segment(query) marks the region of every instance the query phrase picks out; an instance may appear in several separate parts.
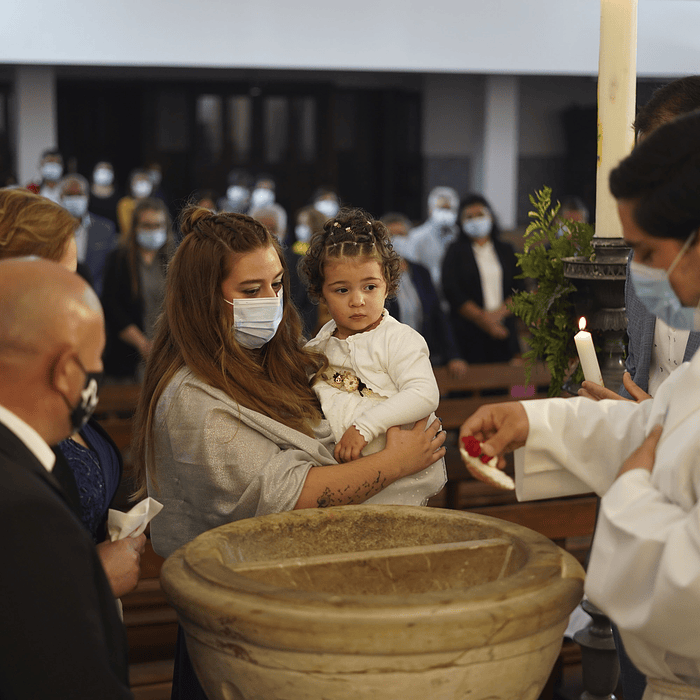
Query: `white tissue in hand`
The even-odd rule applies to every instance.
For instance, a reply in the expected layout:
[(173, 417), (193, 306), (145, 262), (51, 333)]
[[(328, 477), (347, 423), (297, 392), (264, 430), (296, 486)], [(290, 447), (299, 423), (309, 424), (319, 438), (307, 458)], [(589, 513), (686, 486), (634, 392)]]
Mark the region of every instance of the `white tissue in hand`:
[(117, 510), (109, 509), (108, 514), (108, 532), (111, 541), (119, 540), (129, 536), (137, 537), (144, 532), (150, 520), (162, 510), (163, 506), (157, 501), (151, 497), (147, 497), (126, 513)]

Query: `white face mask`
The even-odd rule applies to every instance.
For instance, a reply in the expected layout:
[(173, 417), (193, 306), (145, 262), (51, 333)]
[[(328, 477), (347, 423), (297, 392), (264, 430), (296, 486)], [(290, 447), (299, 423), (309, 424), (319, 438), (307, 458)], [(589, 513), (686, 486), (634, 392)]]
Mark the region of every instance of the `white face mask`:
[(233, 306), (234, 326), (234, 332), (237, 342), (248, 349), (258, 349), (267, 343), (275, 336), (283, 316), (283, 293), (281, 289), (277, 296), (255, 299), (236, 299), (232, 301), (224, 300)]
[(257, 188), (253, 190), (251, 197), (251, 206), (254, 208), (260, 208), (269, 206), (275, 202), (275, 194), (272, 190), (265, 188)]
[(131, 187), (133, 196), (138, 199), (145, 198), (151, 194), (152, 190), (152, 185), (150, 181), (142, 179), (139, 179), (134, 182)]
[(695, 238), (697, 232), (693, 232), (686, 241), (668, 269), (652, 268), (633, 260), (630, 265), (630, 276), (636, 294), (650, 313), (661, 319), (669, 326), (679, 330), (700, 331), (700, 306), (692, 307), (685, 307), (682, 303), (673, 289), (670, 282), (670, 275), (690, 246)]
[(451, 209), (437, 208), (431, 213), (431, 219), (437, 224), (445, 226), (451, 226), (455, 224), (457, 219), (457, 212)]
[(339, 209), (339, 205), (337, 201), (333, 199), (323, 199), (315, 202), (314, 207), (315, 209), (329, 218), (333, 218), (338, 213)]
[(60, 179), (63, 173), (63, 167), (60, 163), (53, 161), (47, 161), (41, 167), (41, 173), (43, 178), (49, 181), (56, 181)]
[(114, 179), (114, 174), (112, 170), (108, 168), (96, 168), (93, 174), (93, 182), (98, 185), (103, 186), (108, 186), (112, 184)]
[(299, 224), (295, 226), (295, 234), (296, 240), (305, 243), (309, 241), (311, 237), (311, 229), (308, 225), (304, 224)]
[(167, 237), (167, 228), (158, 228), (160, 229), (146, 230), (138, 230), (136, 233), (136, 241), (139, 246), (147, 250), (158, 250), (166, 243)]
[(82, 219), (87, 212), (88, 204), (88, 197), (84, 195), (67, 195), (62, 197), (61, 203), (68, 212), (77, 218)]
[(482, 215), (484, 216), (477, 217), (464, 221), (462, 225), (465, 234), (476, 239), (482, 239), (487, 237), (491, 233), (492, 227), (492, 218), (488, 215)]
[(244, 202), (248, 199), (249, 193), (247, 188), (241, 186), (233, 185), (228, 188), (226, 195), (227, 199), (232, 203), (237, 204)]

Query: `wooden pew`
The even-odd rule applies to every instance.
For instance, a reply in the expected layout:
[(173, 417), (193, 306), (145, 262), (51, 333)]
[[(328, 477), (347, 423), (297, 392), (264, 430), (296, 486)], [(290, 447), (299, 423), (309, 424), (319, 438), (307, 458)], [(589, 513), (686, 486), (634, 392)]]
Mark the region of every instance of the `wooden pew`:
[(437, 415), (442, 419), (444, 429), (458, 429), (467, 417), (483, 404), (530, 398), (546, 398), (551, 375), (544, 365), (538, 363), (533, 369), (530, 383), (525, 382), (526, 371), (524, 366), (502, 363), (492, 364), (471, 364), (466, 377), (459, 379), (452, 377), (445, 367), (435, 368), (434, 372), (440, 392), (440, 403)]
[[(458, 380), (450, 375), (446, 368), (434, 368), (441, 396), (437, 414), (442, 420), (444, 429), (448, 432), (446, 461), (448, 481), (443, 492), (431, 500), (431, 505), (478, 512), (521, 524), (543, 534), (571, 551), (581, 560), (585, 558), (595, 522), (596, 498), (591, 495), (579, 496), (563, 499), (518, 503), (513, 492), (503, 491), (489, 486), (472, 478), (463, 466), (458, 447), (458, 431), (464, 420), (483, 404), (532, 398), (546, 398), (550, 376), (546, 366), (539, 364), (534, 367), (529, 385), (525, 382), (526, 371), (523, 365), (496, 363), (470, 366), (467, 376)], [(512, 456), (505, 471), (512, 473)]]

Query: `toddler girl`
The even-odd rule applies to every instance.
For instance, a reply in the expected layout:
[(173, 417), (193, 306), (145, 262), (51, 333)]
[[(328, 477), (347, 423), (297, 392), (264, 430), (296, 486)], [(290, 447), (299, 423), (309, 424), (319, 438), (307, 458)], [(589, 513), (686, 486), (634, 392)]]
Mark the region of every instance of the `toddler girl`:
[[(332, 318), (307, 345), (324, 353), (329, 360), (329, 368), (316, 377), (314, 387), (336, 439), (335, 457), (338, 462), (347, 462), (384, 449), (388, 427), (399, 425), (410, 428), (418, 420), (430, 415), (438, 407), (439, 393), (430, 362), (427, 344), (419, 333), (391, 317), (383, 306), (387, 296), (393, 296), (398, 289), (400, 259), (393, 249), (386, 226), (360, 209), (342, 209), (335, 217), (327, 221), (322, 230), (314, 234), (300, 268), (312, 299), (325, 301)], [(443, 459), (415, 475), (398, 480), (365, 502), (422, 505), (444, 485), (446, 476)]]

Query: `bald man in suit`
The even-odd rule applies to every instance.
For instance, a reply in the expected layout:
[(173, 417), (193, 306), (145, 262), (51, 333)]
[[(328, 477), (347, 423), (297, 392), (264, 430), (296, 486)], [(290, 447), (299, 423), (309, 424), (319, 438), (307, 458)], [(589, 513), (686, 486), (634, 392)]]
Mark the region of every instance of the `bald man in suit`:
[(132, 698), (128, 683), (126, 638), (113, 595), (90, 536), (68, 504), (60, 480), (54, 473), (56, 455), (49, 448), (73, 432), (80, 408), (85, 406), (87, 374), (102, 371), (101, 355), (104, 345), (103, 314), (96, 295), (82, 279), (54, 262), (24, 259), (0, 260), (0, 484), (0, 531), (3, 535), (2, 560), (0, 567), (0, 698), (113, 699)]

